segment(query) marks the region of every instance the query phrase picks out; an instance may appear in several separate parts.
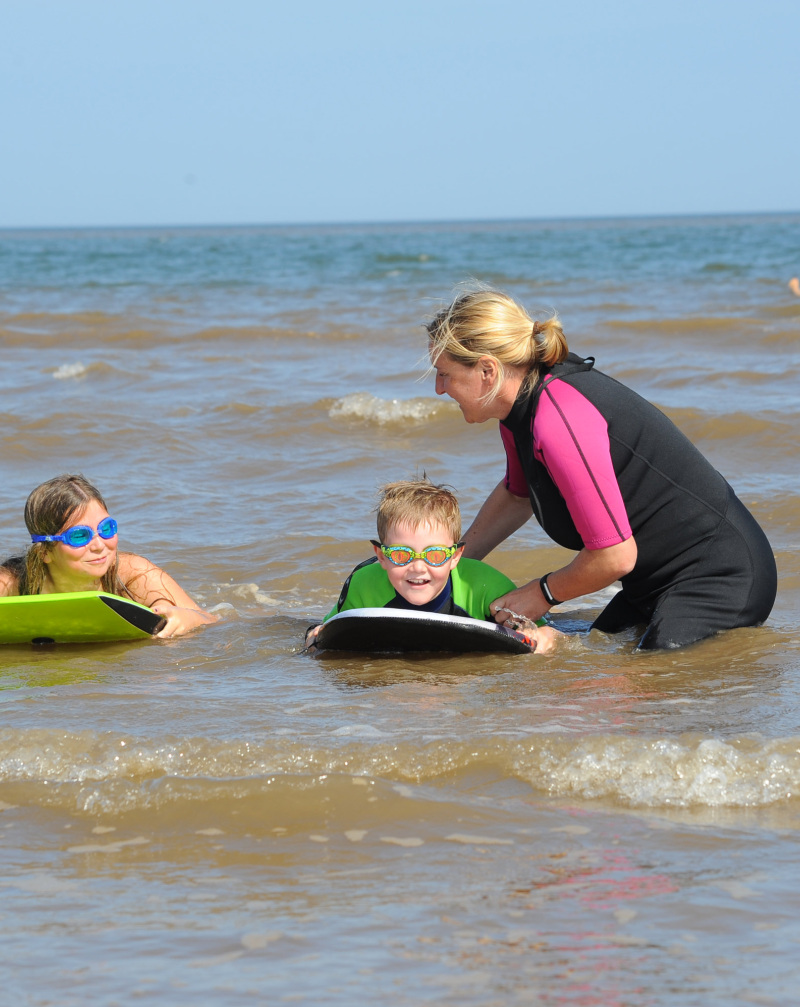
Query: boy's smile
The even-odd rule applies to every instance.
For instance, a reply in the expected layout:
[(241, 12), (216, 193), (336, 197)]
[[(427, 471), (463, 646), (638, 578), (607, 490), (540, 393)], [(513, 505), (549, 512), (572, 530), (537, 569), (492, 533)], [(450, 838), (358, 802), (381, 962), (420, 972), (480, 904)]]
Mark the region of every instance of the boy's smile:
[[(390, 584), (398, 594), (412, 605), (421, 606), (433, 601), (445, 588), (451, 571), (459, 562), (463, 549), (459, 549), (453, 557), (441, 566), (433, 567), (421, 559), (414, 559), (404, 567), (390, 563), (377, 546), (373, 546), (379, 562), (387, 574)], [(425, 522), (414, 528), (404, 522), (388, 527), (384, 545), (404, 545), (418, 553), (432, 545), (451, 546), (455, 544), (452, 535), (442, 524)]]

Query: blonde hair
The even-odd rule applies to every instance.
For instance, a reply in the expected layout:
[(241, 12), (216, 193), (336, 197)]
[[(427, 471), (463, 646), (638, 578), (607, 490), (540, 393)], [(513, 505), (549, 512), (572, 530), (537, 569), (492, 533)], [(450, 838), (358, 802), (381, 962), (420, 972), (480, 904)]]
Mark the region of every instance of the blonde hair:
[(388, 546), (385, 537), (390, 527), (405, 523), (415, 530), (422, 524), (440, 524), (446, 528), (454, 543), (459, 540), (461, 532), (461, 516), (458, 502), (452, 490), (443, 485), (435, 485), (425, 476), (420, 479), (393, 482), (382, 487), (380, 500), (377, 509), (377, 530), (380, 541)]
[(496, 362), (498, 369), (497, 380), (484, 401), (490, 402), (496, 398), (510, 368), (522, 369), (525, 373), (521, 390), (530, 392), (537, 383), (541, 368), (547, 368), (563, 361), (570, 351), (557, 314), (553, 314), (544, 322), (534, 321), (523, 307), (503, 292), (481, 287), (461, 294), (446, 308), (440, 310), (426, 326), (430, 341), (431, 368), (435, 367), (440, 357), (446, 353), (457, 362), (473, 368), (482, 357), (489, 357)]
[[(98, 490), (82, 475), (62, 475), (49, 480), (32, 491), (26, 502), (24, 514), (25, 523), (31, 535), (58, 535), (70, 519), (78, 520), (90, 502), (95, 501), (108, 511), (104, 500)], [(46, 565), (44, 558), (52, 547), (49, 543), (33, 543), (24, 556), (6, 562), (4, 566), (17, 576), (19, 595), (39, 595), (45, 581)], [(114, 594), (128, 593), (118, 577), (118, 558), (103, 576), (101, 582), (102, 590)]]

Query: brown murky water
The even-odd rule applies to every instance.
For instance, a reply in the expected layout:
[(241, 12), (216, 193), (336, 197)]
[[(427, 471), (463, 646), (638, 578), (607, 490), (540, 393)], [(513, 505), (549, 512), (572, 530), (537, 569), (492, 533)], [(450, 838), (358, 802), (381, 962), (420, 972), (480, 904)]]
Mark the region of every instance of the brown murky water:
[[(223, 617), (220, 625), (176, 642), (0, 650), (0, 927), (5, 947), (2, 983), (10, 1002), (29, 1005), (327, 1003), (498, 1005), (790, 1004), (800, 995), (800, 902), (800, 554), (800, 302), (785, 287), (800, 265), (800, 216), (386, 227), (0, 233), (0, 472), (0, 551), (9, 556), (25, 546), (22, 506), (29, 489), (59, 471), (81, 471), (99, 485), (120, 525), (121, 545), (151, 557)], [(680, 653), (635, 655), (631, 643), (585, 633), (603, 597), (566, 607), (561, 620), (576, 636), (555, 657), (310, 658), (300, 652), (302, 630), (329, 608), (349, 570), (366, 555), (376, 486), (420, 470), (457, 488), (467, 523), (505, 467), (497, 429), (466, 427), (457, 408), (419, 381), (424, 321), (456, 283), (472, 275), (505, 287), (533, 308), (558, 309), (573, 347), (665, 409), (728, 478), (767, 531), (777, 556), (781, 587), (767, 626), (731, 633)], [(518, 583), (553, 566), (562, 554), (531, 524), (491, 557)]]

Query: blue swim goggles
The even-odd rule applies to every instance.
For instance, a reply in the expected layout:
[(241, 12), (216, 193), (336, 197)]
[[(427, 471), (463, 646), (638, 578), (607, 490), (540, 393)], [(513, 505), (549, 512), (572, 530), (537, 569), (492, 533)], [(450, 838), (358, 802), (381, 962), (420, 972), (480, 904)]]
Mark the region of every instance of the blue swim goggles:
[(115, 519), (108, 517), (99, 522), (96, 531), (88, 525), (77, 525), (58, 535), (31, 535), (32, 543), (43, 542), (61, 542), (73, 548), (81, 548), (89, 545), (96, 535), (105, 540), (109, 539), (117, 535), (118, 525)]

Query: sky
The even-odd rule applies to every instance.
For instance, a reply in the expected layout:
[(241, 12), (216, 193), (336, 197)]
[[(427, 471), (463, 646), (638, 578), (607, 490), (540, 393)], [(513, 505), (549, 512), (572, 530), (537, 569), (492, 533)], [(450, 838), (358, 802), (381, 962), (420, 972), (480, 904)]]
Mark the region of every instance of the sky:
[(0, 0), (0, 227), (127, 226), (472, 220), (798, 211), (800, 203), (800, 0), (547, 0), (342, 0), (335, 4), (321, 0)]

